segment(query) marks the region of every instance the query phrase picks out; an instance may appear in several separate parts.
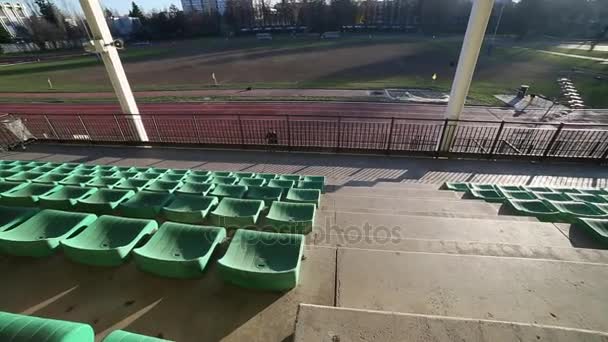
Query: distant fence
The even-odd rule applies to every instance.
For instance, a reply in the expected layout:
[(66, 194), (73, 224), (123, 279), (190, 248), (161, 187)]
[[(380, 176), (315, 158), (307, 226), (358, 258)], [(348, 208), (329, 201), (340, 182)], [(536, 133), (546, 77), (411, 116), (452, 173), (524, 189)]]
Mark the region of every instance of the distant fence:
[[(358, 152), (364, 153), (443, 156), (483, 158), (569, 159), (606, 161), (608, 157), (608, 125), (533, 123), (523, 122), (414, 119), (379, 117), (275, 115), (146, 114), (141, 117), (152, 145), (184, 145), (231, 148), (269, 148), (268, 132), (276, 131), (276, 148), (298, 151)], [(67, 114), (15, 114), (22, 119), (35, 138), (44, 141), (113, 144), (140, 144), (132, 118), (126, 115), (96, 114), (81, 115)], [(449, 147), (448, 151), (442, 151), (441, 146)]]

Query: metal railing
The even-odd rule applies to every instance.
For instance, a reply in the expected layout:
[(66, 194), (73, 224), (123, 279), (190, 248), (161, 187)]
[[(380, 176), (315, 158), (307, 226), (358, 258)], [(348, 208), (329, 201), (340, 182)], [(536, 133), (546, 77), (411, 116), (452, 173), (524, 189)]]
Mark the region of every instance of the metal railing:
[[(307, 150), (393, 154), (419, 154), (437, 156), (467, 156), (481, 158), (527, 158), (538, 159), (557, 158), (605, 161), (608, 156), (608, 125), (602, 125), (463, 120), (456, 122), (447, 120), (380, 117), (273, 115), (148, 114), (141, 117), (148, 134), (151, 144), (163, 144), (242, 148), (268, 148), (267, 132), (275, 130), (278, 142), (276, 147), (292, 150)], [(21, 118), (34, 136), (39, 140), (66, 142), (76, 142), (138, 144), (137, 134), (131, 118), (126, 115), (98, 114), (77, 115), (71, 114), (15, 114)], [(447, 145), (445, 139), (450, 139), (448, 151), (441, 151), (439, 147)]]

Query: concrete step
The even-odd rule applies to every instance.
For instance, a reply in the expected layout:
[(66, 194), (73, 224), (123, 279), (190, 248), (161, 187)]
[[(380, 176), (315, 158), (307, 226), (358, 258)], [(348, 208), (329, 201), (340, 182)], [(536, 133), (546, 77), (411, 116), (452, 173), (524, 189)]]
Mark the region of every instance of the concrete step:
[(333, 191), (329, 191), (324, 195), (355, 196), (380, 197), (395, 198), (414, 198), (449, 199), (459, 199), (462, 197), (462, 193), (450, 191), (419, 189), (416, 188), (412, 189), (399, 187), (394, 189), (390, 188), (382, 188), (360, 187), (345, 186), (341, 187), (336, 187)]
[(427, 253), (373, 251), (369, 250), (339, 248), (337, 261), (338, 279), (337, 303), (339, 307), (487, 320), (494, 320), (527, 324), (536, 324), (597, 331), (608, 332), (608, 321), (605, 316), (608, 309), (608, 266), (603, 264), (511, 258)]
[(345, 235), (354, 239), (371, 238), (376, 241), (412, 239), (454, 241), (465, 242), (480, 242), (532, 246), (538, 246), (571, 247), (572, 245), (568, 237), (552, 224), (548, 223), (486, 219), (451, 218), (414, 215), (395, 215), (373, 214), (357, 212), (346, 212), (338, 211), (333, 214), (325, 212), (319, 212), (312, 235)]
[(376, 188), (392, 188), (416, 190), (439, 190), (443, 182), (433, 183), (418, 183), (414, 181), (409, 183), (401, 182), (377, 182), (371, 187)]
[(350, 309), (306, 304), (301, 304), (298, 311), (294, 341), (299, 342), (317, 341), (321, 342), (348, 341), (376, 341), (389, 342), (416, 341), (453, 342), (458, 341), (481, 342), (512, 341), (541, 341), (564, 342), (579, 341), (596, 342), (608, 340), (608, 335), (602, 332), (565, 328), (547, 325), (527, 324), (497, 321), (493, 320), (477, 320), (448, 317)]
[(494, 216), (498, 215), (500, 206), (477, 200), (410, 198), (401, 198), (397, 199), (393, 198), (378, 197), (356, 196), (325, 195), (321, 202), (320, 209), (332, 211), (355, 211), (378, 210), (386, 212), (405, 212), (428, 213), (436, 214), (447, 213), (464, 214), (469, 215), (473, 214)]

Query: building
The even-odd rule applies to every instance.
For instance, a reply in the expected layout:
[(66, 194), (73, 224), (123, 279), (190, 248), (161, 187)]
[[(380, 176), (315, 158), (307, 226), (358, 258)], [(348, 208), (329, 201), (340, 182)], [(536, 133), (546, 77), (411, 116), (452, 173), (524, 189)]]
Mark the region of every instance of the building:
[(191, 13), (195, 12), (204, 13), (202, 12), (209, 13), (216, 11), (223, 15), (225, 12), (226, 7), (225, 0), (181, 0), (182, 6), (185, 13)]
[(17, 3), (11, 3), (5, 2), (0, 4), (0, 23), (9, 34), (13, 37), (19, 37), (19, 28), (25, 26), (25, 22), (28, 17), (27, 9), (24, 5)]

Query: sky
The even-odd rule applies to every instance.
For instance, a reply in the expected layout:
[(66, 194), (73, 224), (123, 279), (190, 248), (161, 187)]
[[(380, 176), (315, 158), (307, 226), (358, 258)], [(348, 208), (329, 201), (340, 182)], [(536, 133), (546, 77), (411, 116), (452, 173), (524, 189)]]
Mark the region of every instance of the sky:
[[(172, 4), (174, 4), (181, 9), (181, 0), (134, 0), (144, 11), (150, 11), (153, 9), (162, 9), (167, 8)], [(100, 0), (102, 6), (117, 10), (121, 14), (127, 14), (131, 6), (131, 0)], [(80, 7), (78, 0), (52, 0), (60, 7), (71, 11), (75, 10), (78, 11)], [(8, 0), (10, 2), (26, 3), (29, 0)], [(3, 3), (6, 0), (1, 0)]]

